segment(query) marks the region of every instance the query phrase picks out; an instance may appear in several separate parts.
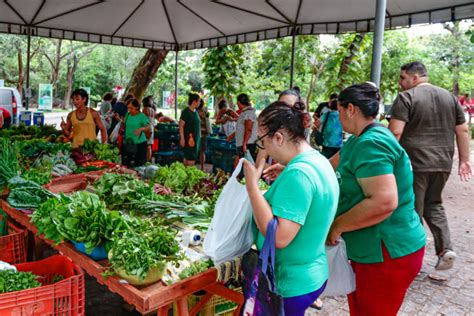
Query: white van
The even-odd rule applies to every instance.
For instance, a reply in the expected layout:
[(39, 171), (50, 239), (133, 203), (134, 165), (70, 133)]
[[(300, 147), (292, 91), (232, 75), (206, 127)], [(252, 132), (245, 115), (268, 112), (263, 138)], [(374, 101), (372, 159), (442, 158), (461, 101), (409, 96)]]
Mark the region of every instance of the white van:
[(18, 125), (20, 112), (22, 109), (22, 100), (20, 95), (17, 89), (8, 87), (0, 87), (0, 106), (6, 109), (12, 116), (12, 124)]

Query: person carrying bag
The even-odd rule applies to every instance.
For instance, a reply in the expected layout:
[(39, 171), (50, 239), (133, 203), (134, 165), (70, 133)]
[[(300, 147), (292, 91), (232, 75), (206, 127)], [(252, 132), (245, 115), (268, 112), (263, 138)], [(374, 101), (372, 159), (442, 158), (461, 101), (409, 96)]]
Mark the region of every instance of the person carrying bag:
[(245, 254), (242, 261), (243, 282), (244, 304), (242, 310), (241, 315), (249, 316), (270, 315), (281, 316), (285, 315), (283, 304), (283, 298), (276, 293), (275, 264), (275, 255), (276, 251), (275, 242), (275, 238), (278, 221), (275, 216), (268, 224), (264, 245), (260, 253), (252, 249)]

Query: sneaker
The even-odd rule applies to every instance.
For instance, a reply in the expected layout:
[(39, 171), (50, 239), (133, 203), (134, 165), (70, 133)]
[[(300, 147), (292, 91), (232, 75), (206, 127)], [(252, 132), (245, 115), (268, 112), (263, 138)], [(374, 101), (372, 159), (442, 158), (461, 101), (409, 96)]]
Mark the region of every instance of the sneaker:
[(451, 250), (448, 250), (444, 252), (444, 254), (438, 257), (438, 261), (435, 267), (436, 270), (446, 270), (452, 268), (454, 261), (457, 256), (455, 252)]

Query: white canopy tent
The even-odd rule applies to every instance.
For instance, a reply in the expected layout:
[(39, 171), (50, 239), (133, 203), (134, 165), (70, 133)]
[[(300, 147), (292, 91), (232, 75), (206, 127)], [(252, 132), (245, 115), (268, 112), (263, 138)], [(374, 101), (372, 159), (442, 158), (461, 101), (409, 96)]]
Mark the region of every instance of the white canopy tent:
[[(3, 0), (0, 4), (0, 33), (23, 34), (28, 36), (28, 43), (31, 36), (38, 36), (144, 48), (158, 48), (177, 51), (212, 47), (292, 36), (301, 35), (375, 31), (373, 71), (376, 83), (380, 75), (380, 59), (383, 28), (388, 29), (426, 23), (435, 23), (474, 18), (474, 2), (469, 0)], [(27, 86), (29, 86), (29, 78), (27, 74)]]
[[(186, 50), (284, 37), (292, 35), (292, 28), (296, 27), (297, 34), (334, 34), (348, 32), (374, 31), (375, 10), (376, 0), (5, 0), (0, 3), (0, 33), (27, 34), (27, 27), (31, 28), (31, 35), (109, 44), (148, 48), (164, 48), (170, 50)], [(466, 0), (387, 0), (385, 29), (424, 23), (435, 23), (474, 17), (474, 2)]]

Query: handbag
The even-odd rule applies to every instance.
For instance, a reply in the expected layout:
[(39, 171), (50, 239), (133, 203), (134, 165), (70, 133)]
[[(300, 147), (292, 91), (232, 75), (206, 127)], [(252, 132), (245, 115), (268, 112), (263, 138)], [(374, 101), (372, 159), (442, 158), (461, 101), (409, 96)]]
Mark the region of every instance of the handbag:
[(242, 260), (243, 285), (244, 303), (243, 307), (241, 311), (241, 315), (250, 316), (260, 316), (267, 315), (284, 316), (284, 310), (283, 299), (280, 295), (276, 293), (276, 283), (274, 271), (275, 263), (275, 239), (278, 220), (274, 217), (268, 224), (264, 244), (260, 253), (254, 250), (247, 251)]
[(324, 130), (330, 114), (331, 113), (327, 112), (328, 113), (323, 123), (320, 132), (319, 130), (315, 131), (314, 138), (315, 136), (315, 141), (317, 145), (322, 146), (324, 141)]

